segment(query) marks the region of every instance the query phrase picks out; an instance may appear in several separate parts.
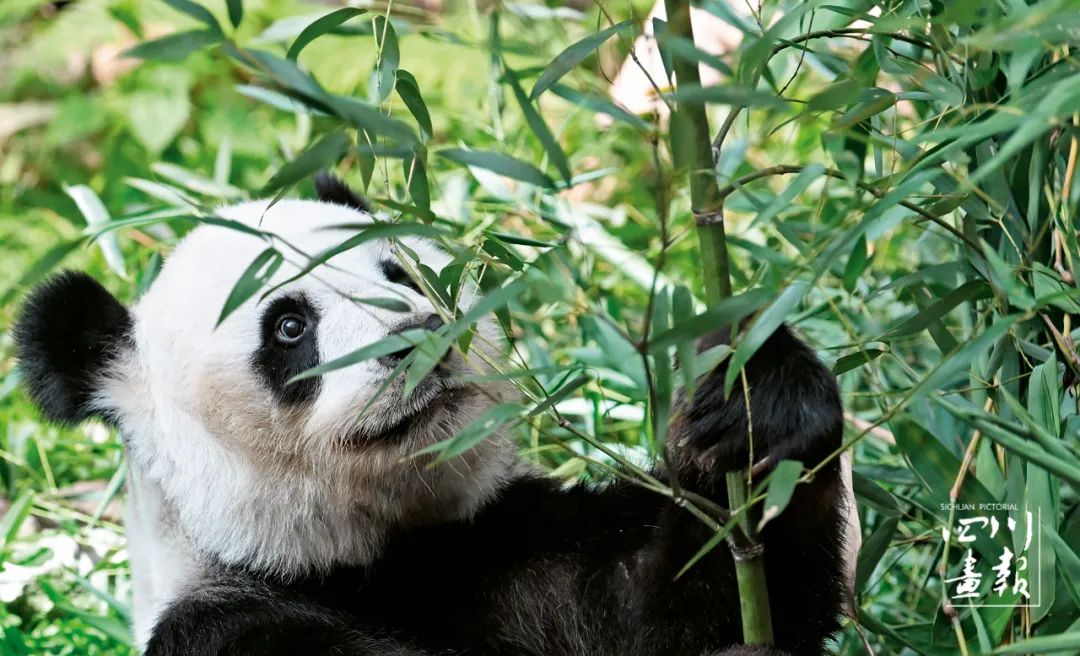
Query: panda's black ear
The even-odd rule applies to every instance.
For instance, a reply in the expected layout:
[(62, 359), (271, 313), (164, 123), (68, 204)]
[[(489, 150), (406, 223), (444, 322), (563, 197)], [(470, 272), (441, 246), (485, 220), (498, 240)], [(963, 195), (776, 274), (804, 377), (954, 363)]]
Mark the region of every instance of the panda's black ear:
[(314, 185), (319, 200), (330, 203), (352, 208), (370, 214), (373, 210), (368, 200), (350, 188), (346, 183), (329, 172), (321, 171), (315, 175)]
[(100, 284), (85, 273), (66, 271), (37, 286), (26, 300), (14, 329), (16, 353), (24, 385), (33, 401), (50, 420), (65, 423), (76, 423), (101, 412), (93, 407), (93, 394), (110, 364), (131, 341), (132, 318), (128, 310)]

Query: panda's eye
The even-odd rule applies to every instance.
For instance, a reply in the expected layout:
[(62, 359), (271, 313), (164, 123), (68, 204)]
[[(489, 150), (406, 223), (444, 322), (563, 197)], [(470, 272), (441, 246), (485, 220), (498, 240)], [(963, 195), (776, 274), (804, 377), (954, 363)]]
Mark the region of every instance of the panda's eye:
[(412, 279), (408, 273), (398, 262), (390, 260), (383, 260), (380, 264), (381, 270), (386, 280), (393, 284), (402, 285), (407, 287), (419, 294), (423, 293), (417, 283)]
[(277, 320), (275, 326), (275, 337), (280, 344), (287, 345), (293, 345), (297, 343), (302, 339), (306, 332), (307, 328), (305, 320), (302, 316), (294, 313), (288, 313), (280, 316)]

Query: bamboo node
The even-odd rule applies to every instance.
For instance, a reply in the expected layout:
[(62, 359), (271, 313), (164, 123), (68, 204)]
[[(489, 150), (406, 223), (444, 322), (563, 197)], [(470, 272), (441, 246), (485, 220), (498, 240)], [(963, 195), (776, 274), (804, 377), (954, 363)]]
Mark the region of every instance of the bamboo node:
[(716, 225), (722, 225), (724, 220), (722, 210), (704, 211), (699, 211), (695, 210), (693, 214), (696, 226), (700, 227), (704, 227)]
[(730, 550), (736, 563), (753, 560), (761, 557), (764, 553), (764, 543), (760, 542), (755, 542), (743, 545), (735, 544), (733, 540), (729, 545)]

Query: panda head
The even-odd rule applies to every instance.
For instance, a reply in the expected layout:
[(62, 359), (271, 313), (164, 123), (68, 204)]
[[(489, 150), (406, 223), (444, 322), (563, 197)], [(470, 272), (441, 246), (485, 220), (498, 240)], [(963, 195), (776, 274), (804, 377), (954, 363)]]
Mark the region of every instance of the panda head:
[[(289, 575), (345, 563), (360, 564), (376, 555), (387, 532), (401, 525), (466, 517), (501, 487), (515, 466), (515, 452), (504, 439), (490, 440), (442, 466), (413, 456), (417, 450), (451, 436), (504, 395), (504, 389), (463, 382), (460, 375), (477, 371), (479, 358), (452, 351), (406, 398), (401, 375), (386, 385), (405, 352), (390, 354), (293, 383), (295, 375), (404, 330), (441, 326), (438, 313), (402, 267), (398, 248), (438, 272), (450, 258), (427, 241), (403, 239), (399, 245), (373, 239), (341, 254), (263, 297), (257, 292), (218, 324), (222, 307), (242, 274), (269, 244), (259, 236), (221, 226), (202, 225), (184, 237), (144, 296), (128, 309), (86, 274), (66, 272), (39, 286), (27, 300), (15, 332), (20, 365), (29, 394), (48, 418), (69, 424), (97, 416), (117, 426), (128, 451), (131, 478), (160, 500), (157, 522), (168, 529), (168, 538), (213, 561)], [(361, 200), (334, 179), (322, 178), (317, 185), (322, 201), (255, 201), (220, 210), (217, 215), (279, 236), (275, 243), (286, 260), (269, 280), (269, 288), (295, 276), (311, 257), (338, 244), (372, 220)], [(495, 353), (498, 341), (492, 324), (482, 321), (473, 348)], [(354, 300), (373, 297), (392, 298), (408, 305), (408, 311), (394, 311)], [(468, 306), (471, 292), (464, 292), (460, 305)]]

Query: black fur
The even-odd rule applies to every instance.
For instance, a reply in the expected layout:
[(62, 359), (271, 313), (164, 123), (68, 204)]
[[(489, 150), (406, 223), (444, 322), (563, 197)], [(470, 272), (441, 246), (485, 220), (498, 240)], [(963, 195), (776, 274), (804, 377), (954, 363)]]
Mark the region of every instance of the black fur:
[[(336, 569), (324, 577), (284, 581), (239, 570), (220, 570), (206, 587), (172, 604), (156, 626), (147, 653), (153, 656), (188, 654), (439, 654), (559, 656), (612, 655), (816, 656), (824, 653), (826, 639), (837, 629), (842, 596), (842, 514), (838, 469), (829, 465), (809, 484), (799, 486), (788, 509), (764, 528), (765, 558), (777, 648), (742, 646), (739, 600), (731, 553), (721, 544), (680, 578), (674, 576), (710, 537), (708, 528), (666, 497), (626, 483), (566, 488), (547, 478), (521, 478), (469, 520), (402, 530), (386, 544), (381, 558), (367, 567)], [(800, 459), (810, 466), (841, 444), (841, 410), (834, 378), (807, 348), (782, 327), (748, 364), (756, 459)], [(723, 468), (746, 466), (746, 412), (741, 388), (727, 400), (720, 391), (725, 371), (723, 365), (705, 378), (691, 402), (678, 414), (670, 432), (673, 467), (684, 487), (726, 504)]]
[(369, 214), (373, 213), (373, 208), (367, 199), (350, 188), (345, 182), (328, 172), (322, 171), (315, 175), (314, 184), (318, 200), (347, 207)]
[(16, 355), (26, 388), (32, 400), (49, 419), (63, 423), (76, 423), (96, 414), (108, 419), (107, 413), (93, 409), (91, 402), (93, 393), (108, 370), (109, 361), (131, 342), (132, 321), (128, 310), (94, 279), (84, 273), (65, 271), (35, 288), (24, 305), (14, 329)]
[(393, 284), (402, 285), (408, 287), (418, 294), (423, 294), (423, 293), (417, 282), (412, 278), (400, 263), (394, 260), (386, 259), (379, 262), (380, 270), (387, 281)]
[[(288, 383), (291, 378), (319, 364), (319, 355), (317, 339), (319, 314), (314, 305), (303, 295), (290, 295), (274, 299), (265, 309), (260, 320), (261, 344), (252, 356), (252, 367), (269, 388), (280, 403), (291, 405), (312, 402), (317, 397), (321, 384), (321, 378), (314, 377)], [(297, 314), (305, 320), (307, 328), (301, 340), (297, 344), (285, 345), (274, 337), (278, 319), (285, 313)]]

